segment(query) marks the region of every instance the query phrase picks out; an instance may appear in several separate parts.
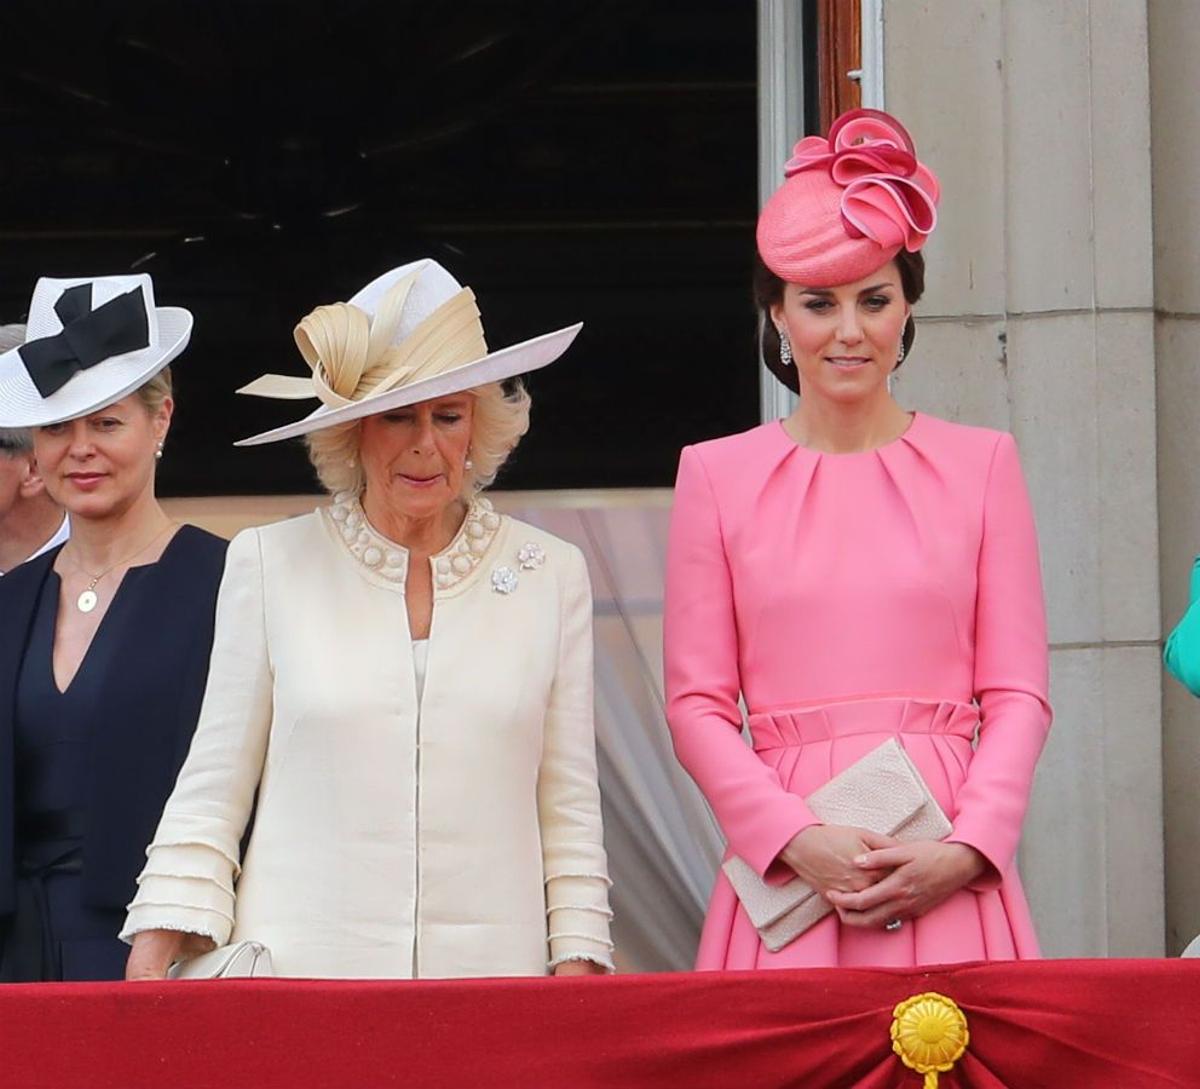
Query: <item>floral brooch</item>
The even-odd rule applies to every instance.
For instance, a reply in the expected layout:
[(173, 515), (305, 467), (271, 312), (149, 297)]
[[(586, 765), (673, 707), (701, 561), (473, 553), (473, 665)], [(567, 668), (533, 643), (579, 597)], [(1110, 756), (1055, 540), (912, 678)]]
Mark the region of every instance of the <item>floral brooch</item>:
[[(513, 594), (519, 587), (519, 575), (510, 565), (500, 565), (493, 569), (491, 576), (492, 591), (505, 595)], [(540, 568), (546, 563), (546, 554), (541, 546), (533, 542), (525, 542), (517, 552), (516, 561), (521, 571), (532, 571)]]

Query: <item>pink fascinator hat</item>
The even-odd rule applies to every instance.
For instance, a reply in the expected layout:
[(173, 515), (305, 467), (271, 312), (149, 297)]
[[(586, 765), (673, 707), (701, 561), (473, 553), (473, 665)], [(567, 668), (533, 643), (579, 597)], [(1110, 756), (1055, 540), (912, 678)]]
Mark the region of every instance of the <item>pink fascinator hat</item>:
[(814, 287), (830, 287), (858, 280), (890, 261), (902, 248), (912, 252), (919, 250), (936, 225), (940, 185), (930, 169), (918, 161), (913, 141), (903, 126), (886, 112), (858, 108), (841, 115), (832, 126), (827, 138), (808, 136), (797, 143), (785, 168), (785, 181), (768, 200), (759, 217), (756, 236), (759, 253), (769, 269), (784, 280)]

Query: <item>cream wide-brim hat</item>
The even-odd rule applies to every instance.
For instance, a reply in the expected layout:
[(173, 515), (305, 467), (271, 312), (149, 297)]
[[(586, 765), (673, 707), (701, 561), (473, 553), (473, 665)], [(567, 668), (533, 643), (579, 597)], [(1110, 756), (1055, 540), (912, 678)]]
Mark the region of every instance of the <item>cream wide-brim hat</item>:
[[(155, 306), (153, 283), (148, 274), (38, 280), (31, 300), (24, 343), (0, 355), (0, 427), (27, 428), (59, 423), (82, 417), (124, 398), (148, 382), (184, 350), (190, 338), (194, 318), (185, 308)], [(122, 329), (110, 323), (101, 330), (93, 321), (95, 313), (111, 303), (137, 322), (136, 339), (145, 341), (143, 346), (106, 356), (104, 345), (120, 345), (128, 341)], [(30, 373), (37, 355), (52, 354), (66, 371), (75, 370), (59, 387), (44, 397)], [(70, 290), (85, 285), (91, 288), (86, 310), (65, 326), (56, 309)], [(134, 292), (141, 292), (123, 305), (117, 300)]]
[(237, 392), (278, 399), (319, 398), (323, 403), (303, 419), (241, 440), (234, 445), (247, 446), (276, 442), (398, 408), (468, 390), (542, 368), (563, 355), (582, 327), (582, 322), (489, 353), (474, 295), (433, 259), (421, 259), (386, 272), (357, 292), (347, 303), (318, 307), (295, 328), (296, 343), (313, 373), (308, 377), (265, 375)]

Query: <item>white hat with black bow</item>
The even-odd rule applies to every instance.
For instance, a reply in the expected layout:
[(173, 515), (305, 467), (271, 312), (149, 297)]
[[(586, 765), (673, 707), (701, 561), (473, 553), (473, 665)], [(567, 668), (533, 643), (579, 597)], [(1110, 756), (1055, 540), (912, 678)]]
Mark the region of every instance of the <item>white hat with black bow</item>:
[(182, 352), (190, 339), (193, 317), (185, 308), (155, 306), (152, 278), (142, 274), (61, 279), (43, 278), (37, 282), (29, 308), (25, 343), (0, 355), (0, 427), (37, 427), (79, 418), (124, 398), (150, 380)]

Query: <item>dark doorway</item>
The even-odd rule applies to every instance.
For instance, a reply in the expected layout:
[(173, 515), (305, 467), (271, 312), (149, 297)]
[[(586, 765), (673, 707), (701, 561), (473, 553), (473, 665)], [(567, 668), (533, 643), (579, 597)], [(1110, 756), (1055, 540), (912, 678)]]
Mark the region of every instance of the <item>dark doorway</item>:
[(756, 209), (756, 6), (749, 0), (670, 2), (512, 0), (443, 4), (405, 0), (147, 0), (133, 3), (8, 0), (0, 9), (0, 122), (4, 152), (0, 159), (0, 320), (21, 320), (35, 278), (137, 269), (152, 272), (160, 302), (186, 306), (197, 316), (193, 343), (175, 369), (180, 410), (161, 490), (174, 495), (284, 493), (316, 487), (297, 444), (235, 451), (232, 440), (292, 418), (300, 408), (234, 396), (233, 389), (263, 372), (303, 373), (290, 329), (313, 305), (344, 299), (387, 267), (431, 255), (476, 290), (493, 347), (582, 319), (586, 329), (563, 361), (533, 376), (534, 427), (500, 482), (511, 488), (669, 485), (680, 445), (756, 424), (758, 379), (748, 287)]

